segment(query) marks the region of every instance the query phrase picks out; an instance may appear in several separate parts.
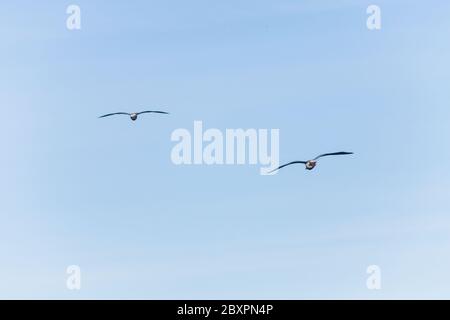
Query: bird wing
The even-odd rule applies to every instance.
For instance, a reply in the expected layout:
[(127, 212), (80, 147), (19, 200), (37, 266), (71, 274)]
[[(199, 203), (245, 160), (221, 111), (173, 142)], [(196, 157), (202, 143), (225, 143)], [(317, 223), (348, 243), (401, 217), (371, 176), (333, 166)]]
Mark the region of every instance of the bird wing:
[(332, 153), (328, 153), (322, 154), (313, 159), (314, 160), (316, 160), (320, 158), (325, 156), (340, 155), (346, 155), (353, 154), (353, 152), (336, 152)]
[(145, 113), (156, 113), (165, 114), (169, 114), (168, 112), (162, 111), (154, 111), (148, 110), (150, 111), (144, 111), (137, 113), (137, 115)]
[(121, 112), (117, 112), (115, 113), (111, 113), (100, 116), (99, 118), (102, 118), (114, 115), (130, 115), (129, 113)]
[(270, 173), (278, 170), (287, 166), (294, 164), (306, 164), (306, 161), (293, 161), (291, 162), (290, 162), (280, 166), (277, 168), (269, 172)]

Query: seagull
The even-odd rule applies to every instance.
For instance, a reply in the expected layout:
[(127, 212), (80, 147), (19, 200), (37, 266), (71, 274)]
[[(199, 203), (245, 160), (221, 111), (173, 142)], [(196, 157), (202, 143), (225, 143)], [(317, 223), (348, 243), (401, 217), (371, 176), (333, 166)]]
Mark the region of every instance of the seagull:
[(276, 171), (284, 167), (294, 164), (305, 164), (305, 169), (308, 170), (312, 170), (316, 165), (319, 158), (327, 156), (340, 155), (346, 155), (353, 154), (353, 152), (336, 152), (332, 153), (328, 153), (322, 154), (318, 156), (311, 160), (303, 161), (293, 161), (286, 164), (282, 165), (275, 169), (270, 172), (272, 172)]
[(144, 111), (140, 112), (132, 112), (134, 113), (119, 112), (107, 114), (101, 116), (98, 118), (102, 118), (115, 115), (128, 115), (132, 121), (135, 121), (137, 119), (138, 115), (146, 113), (154, 113), (165, 114), (169, 114), (168, 112), (160, 111)]

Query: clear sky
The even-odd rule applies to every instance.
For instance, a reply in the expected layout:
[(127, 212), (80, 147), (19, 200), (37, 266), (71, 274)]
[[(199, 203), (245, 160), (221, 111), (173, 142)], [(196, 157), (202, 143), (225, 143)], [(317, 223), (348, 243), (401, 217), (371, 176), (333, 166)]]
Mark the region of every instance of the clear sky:
[[(229, 1), (74, 1), (3, 1), (0, 7), (0, 148), (0, 298), (86, 298), (189, 299), (252, 298), (256, 299), (359, 298), (450, 298), (450, 107), (450, 41), (450, 3), (443, 1), (288, 0)], [(280, 162), (308, 159), (322, 152), (353, 151), (356, 155), (324, 159), (314, 171), (306, 171), (300, 166), (287, 168), (274, 176), (259, 176), (259, 166), (175, 166), (170, 159), (172, 131), (178, 128), (192, 129), (194, 120), (202, 120), (205, 128), (280, 128)], [(171, 115), (144, 115), (134, 123), (125, 117), (97, 119), (103, 113), (154, 108), (170, 111)], [(366, 29), (366, 8), (372, 3), (381, 7), (382, 29), (376, 32)], [(81, 7), (81, 30), (66, 29), (66, 7), (72, 3)], [(66, 289), (66, 269), (70, 264), (81, 267), (81, 291)], [(368, 265), (381, 267), (381, 290), (367, 290)]]

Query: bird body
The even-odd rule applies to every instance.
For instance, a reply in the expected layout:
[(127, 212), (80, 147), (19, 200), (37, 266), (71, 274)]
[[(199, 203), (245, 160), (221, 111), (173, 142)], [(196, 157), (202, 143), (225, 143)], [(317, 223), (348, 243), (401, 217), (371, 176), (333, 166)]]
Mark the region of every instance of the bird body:
[(98, 118), (110, 117), (108, 116), (119, 115), (128, 115), (132, 121), (133, 121), (137, 120), (138, 116), (138, 115), (146, 113), (154, 113), (165, 114), (169, 114), (168, 112), (160, 111), (155, 111), (147, 110), (149, 111), (135, 112), (129, 113), (123, 112), (119, 112), (107, 114), (101, 116)]
[(314, 169), (315, 165), (316, 167), (317, 161), (313, 160), (308, 160), (305, 164), (305, 169), (310, 170)]
[(322, 154), (318, 156), (313, 159), (305, 161), (293, 161), (280, 166), (277, 168), (271, 171), (272, 172), (276, 171), (287, 166), (294, 164), (304, 164), (306, 170), (311, 170), (315, 168), (317, 164), (317, 160), (322, 157), (336, 155), (346, 155), (353, 154), (353, 152), (345, 152), (341, 151), (341, 152), (328, 153)]

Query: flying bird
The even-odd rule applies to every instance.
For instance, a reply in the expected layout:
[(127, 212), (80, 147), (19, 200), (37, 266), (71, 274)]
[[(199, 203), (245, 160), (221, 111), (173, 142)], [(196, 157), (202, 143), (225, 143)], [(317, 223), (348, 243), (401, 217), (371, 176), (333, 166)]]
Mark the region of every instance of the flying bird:
[(146, 113), (154, 113), (165, 114), (169, 114), (168, 112), (160, 111), (152, 111), (148, 110), (150, 111), (135, 112), (131, 113), (121, 112), (111, 113), (100, 116), (99, 118), (102, 118), (115, 115), (128, 115), (132, 121), (135, 121), (137, 119), (138, 115)]
[(333, 153), (328, 153), (322, 154), (318, 156), (311, 160), (303, 161), (293, 161), (280, 166), (277, 168), (271, 171), (272, 172), (276, 171), (287, 166), (294, 164), (305, 164), (305, 169), (308, 170), (312, 170), (316, 165), (319, 158), (327, 156), (342, 155), (346, 155), (353, 154), (353, 152), (335, 152)]

